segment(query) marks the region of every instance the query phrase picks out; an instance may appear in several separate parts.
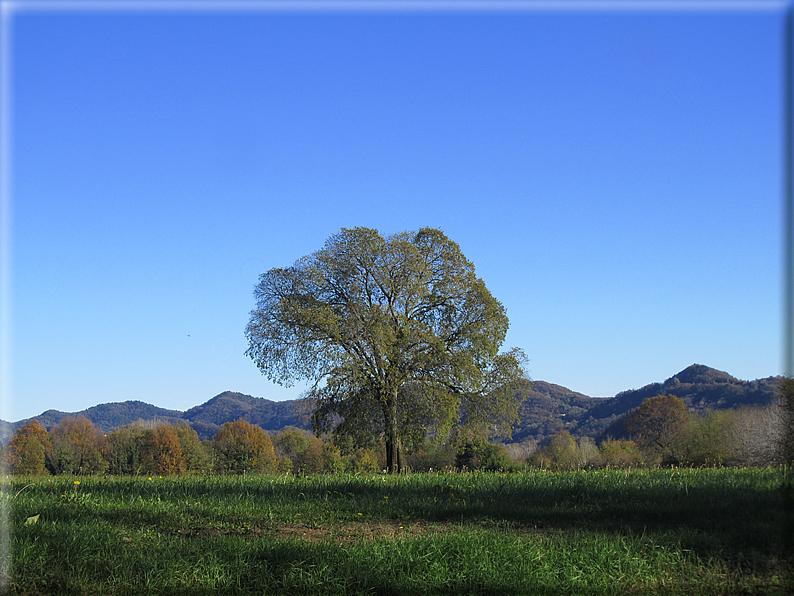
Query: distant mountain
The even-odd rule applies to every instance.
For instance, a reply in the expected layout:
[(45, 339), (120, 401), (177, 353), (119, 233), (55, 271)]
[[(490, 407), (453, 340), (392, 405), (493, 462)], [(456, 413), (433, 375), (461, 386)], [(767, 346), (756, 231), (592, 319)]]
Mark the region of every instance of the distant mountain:
[(513, 428), (512, 441), (519, 442), (528, 439), (541, 440), (548, 436), (552, 436), (560, 430), (567, 429), (572, 432), (578, 428), (580, 419), (601, 399), (587, 396), (561, 386), (541, 381), (525, 382), (519, 393), (519, 398), (523, 400), (519, 408), (519, 423)]
[(745, 405), (765, 405), (771, 403), (776, 397), (781, 377), (772, 377), (751, 381), (742, 381), (725, 372), (698, 364), (693, 364), (662, 383), (653, 383), (639, 389), (624, 391), (611, 398), (595, 398), (576, 393), (565, 388), (540, 381), (533, 381), (529, 387), (522, 389), (524, 400), (519, 409), (521, 422), (514, 427), (513, 440), (519, 442), (526, 439), (534, 439), (541, 442), (562, 429), (568, 430), (572, 435), (602, 438), (607, 435), (617, 438), (624, 435), (622, 420), (645, 399), (661, 395), (674, 395), (682, 399), (691, 411), (702, 415), (706, 410), (729, 409)]
[(186, 421), (196, 431), (201, 440), (211, 439), (220, 429), (223, 423), (242, 418), (271, 432), (287, 426), (310, 428), (298, 415), (300, 400), (291, 400), (279, 402), (228, 391), (216, 396), (203, 404), (184, 411), (163, 409), (140, 401), (131, 401), (102, 404), (78, 412), (70, 413), (53, 410), (47, 410), (40, 415), (13, 423), (0, 422), (0, 438), (6, 443), (16, 430), (34, 418), (48, 430), (64, 418), (70, 416), (84, 416), (106, 433), (114, 429), (137, 422), (178, 424)]
[(228, 391), (215, 396), (205, 403), (190, 409), (183, 413), (182, 417), (186, 419), (197, 432), (202, 440), (210, 438), (219, 430), (223, 423), (242, 418), (269, 431), (275, 431), (288, 426), (308, 428), (309, 426), (300, 420), (296, 409), (300, 404), (300, 400), (291, 400), (279, 402)]
[(49, 429), (65, 417), (82, 415), (89, 419), (97, 427), (106, 432), (129, 423), (140, 419), (147, 420), (153, 420), (174, 421), (182, 418), (183, 413), (179, 411), (160, 408), (141, 401), (125, 401), (127, 402), (101, 404), (75, 414), (63, 412), (56, 410), (48, 410), (35, 418), (44, 426)]
[(176, 410), (169, 410), (136, 400), (130, 401), (101, 404), (78, 412), (69, 413), (51, 409), (44, 412), (40, 415), (13, 423), (7, 423), (0, 421), (0, 438), (5, 444), (17, 429), (34, 419), (49, 430), (64, 418), (69, 417), (85, 416), (96, 426), (106, 433), (116, 428), (130, 424), (137, 421), (154, 421), (177, 424), (184, 421), (183, 412)]
[(653, 383), (636, 390), (624, 391), (602, 402), (589, 413), (596, 419), (612, 418), (612, 422), (599, 433), (591, 435), (599, 439), (609, 436), (620, 438), (626, 435), (621, 421), (645, 399), (662, 395), (673, 395), (680, 398), (693, 413), (702, 414), (709, 410), (732, 409), (744, 406), (761, 406), (771, 404), (777, 397), (782, 377), (770, 377), (749, 381), (739, 380), (727, 373), (699, 364), (693, 364), (662, 383)]
[[(772, 377), (750, 381), (739, 380), (727, 373), (699, 364), (693, 364), (662, 383), (654, 383), (641, 388), (622, 392), (613, 397), (590, 397), (544, 381), (525, 382), (517, 395), (522, 401), (519, 410), (520, 421), (513, 429), (513, 441), (534, 440), (542, 442), (564, 428), (576, 436), (602, 437), (608, 435), (618, 438), (622, 432), (622, 419), (648, 397), (671, 394), (681, 398), (693, 412), (700, 413), (713, 409), (727, 409), (747, 405), (765, 405), (775, 400), (781, 377)], [(184, 412), (160, 408), (140, 401), (102, 404), (72, 414), (51, 409), (34, 418), (49, 429), (65, 417), (83, 415), (105, 432), (136, 422), (189, 423), (202, 440), (211, 439), (224, 423), (242, 418), (269, 431), (276, 431), (287, 426), (310, 428), (301, 409), (306, 406), (300, 399), (277, 402), (230, 391), (226, 391)], [(14, 423), (0, 422), (0, 438), (5, 444), (16, 429), (33, 419), (26, 419)]]

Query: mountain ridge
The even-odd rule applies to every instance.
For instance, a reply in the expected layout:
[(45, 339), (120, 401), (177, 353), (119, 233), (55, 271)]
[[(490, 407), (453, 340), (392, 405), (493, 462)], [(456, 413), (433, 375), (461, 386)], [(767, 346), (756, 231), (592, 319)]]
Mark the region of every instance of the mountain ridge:
[[(620, 392), (613, 397), (591, 397), (545, 381), (528, 381), (518, 390), (520, 423), (514, 426), (512, 441), (532, 440), (541, 442), (564, 428), (576, 436), (600, 437), (648, 397), (671, 394), (681, 398), (692, 411), (700, 414), (710, 409), (728, 409), (747, 405), (765, 405), (773, 400), (782, 377), (768, 377), (751, 381), (740, 380), (725, 372), (699, 364), (693, 364), (660, 383), (652, 383), (640, 388)], [(310, 428), (302, 400), (275, 401), (231, 391), (225, 391), (196, 406), (184, 411), (166, 409), (138, 400), (101, 404), (73, 413), (50, 409), (37, 416), (14, 422), (0, 421), (0, 439), (5, 443), (19, 427), (34, 419), (49, 429), (65, 417), (83, 415), (105, 432), (137, 422), (152, 423), (187, 423), (197, 432), (202, 440), (211, 438), (221, 427), (223, 423), (242, 418), (269, 431), (276, 431), (287, 426)]]

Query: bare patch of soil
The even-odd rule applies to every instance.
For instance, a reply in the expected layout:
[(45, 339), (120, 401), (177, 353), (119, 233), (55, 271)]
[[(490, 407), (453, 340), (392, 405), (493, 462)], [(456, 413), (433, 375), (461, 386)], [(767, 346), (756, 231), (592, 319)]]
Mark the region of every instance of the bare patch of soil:
[(276, 527), (276, 538), (303, 539), (313, 543), (327, 543), (346, 544), (368, 540), (394, 539), (430, 535), (436, 535), (454, 530), (454, 526), (450, 524), (414, 522), (381, 521), (377, 522), (365, 522), (349, 523), (324, 527), (310, 527), (296, 524), (280, 525)]

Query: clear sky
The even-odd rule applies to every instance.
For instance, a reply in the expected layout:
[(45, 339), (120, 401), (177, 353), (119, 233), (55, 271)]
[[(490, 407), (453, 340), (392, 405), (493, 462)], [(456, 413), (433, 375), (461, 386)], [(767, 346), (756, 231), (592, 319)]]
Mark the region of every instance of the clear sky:
[(283, 389), (264, 378), (247, 356), (245, 333), (258, 274), (311, 253), (342, 227), (368, 226), (386, 233), (436, 226), (458, 243), (492, 293), (506, 308), (511, 324), (504, 348), (522, 347), (529, 358), (529, 376), (593, 396), (606, 396), (668, 378), (693, 363), (705, 364), (746, 380), (782, 374), (782, 4), (749, 11), (716, 2), (691, 11), (649, 10), (640, 5), (564, 4), (561, 10), (438, 9), (358, 10), (330, 3), (323, 9), (273, 11), (255, 4), (232, 11), (185, 2), (168, 10), (98, 9), (63, 2), (57, 10), (21, 1), (6, 5), (6, 73), (10, 94), (9, 231), (6, 265), (11, 298), (4, 420), (21, 420), (52, 408), (72, 413), (105, 402), (138, 400), (185, 411), (227, 390), (275, 400), (297, 398), (302, 388)]

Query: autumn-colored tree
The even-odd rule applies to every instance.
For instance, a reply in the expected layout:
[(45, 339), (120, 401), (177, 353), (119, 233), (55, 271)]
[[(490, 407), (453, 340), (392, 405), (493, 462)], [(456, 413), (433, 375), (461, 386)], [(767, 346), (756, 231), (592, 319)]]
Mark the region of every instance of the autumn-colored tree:
[(324, 467), (323, 450), (324, 442), (320, 439), (312, 436), (306, 449), (300, 458), (299, 463), (299, 469), (301, 473), (311, 474), (323, 472)]
[(160, 424), (153, 429), (145, 431), (144, 440), (143, 468), (147, 473), (161, 475), (184, 475), (187, 466), (177, 432), (172, 425)]
[(653, 458), (662, 463), (679, 463), (683, 457), (680, 451), (679, 435), (692, 417), (685, 403), (678, 397), (671, 395), (662, 395), (645, 399), (641, 404), (625, 421), (625, 426), (631, 437), (646, 456)]
[(102, 455), (104, 436), (101, 430), (97, 429), (89, 419), (84, 416), (64, 418), (50, 430), (52, 448), (50, 454), (50, 460), (54, 473), (83, 474), (91, 474), (105, 471), (107, 464)]
[(129, 426), (114, 430), (105, 437), (103, 448), (103, 455), (108, 465), (107, 473), (117, 475), (131, 475), (141, 473), (143, 465), (145, 428), (139, 426)]
[(20, 475), (42, 475), (48, 473), (45, 464), (45, 453), (51, 448), (51, 441), (46, 429), (36, 420), (32, 420), (17, 430), (9, 442), (6, 452), (10, 473)]
[(268, 434), (260, 427), (241, 419), (225, 423), (213, 439), (213, 446), (216, 456), (216, 465), (219, 471), (223, 473), (268, 472), (276, 466), (276, 459), (273, 444)]

